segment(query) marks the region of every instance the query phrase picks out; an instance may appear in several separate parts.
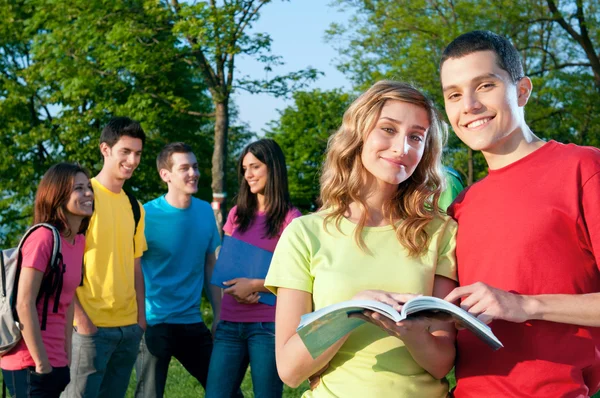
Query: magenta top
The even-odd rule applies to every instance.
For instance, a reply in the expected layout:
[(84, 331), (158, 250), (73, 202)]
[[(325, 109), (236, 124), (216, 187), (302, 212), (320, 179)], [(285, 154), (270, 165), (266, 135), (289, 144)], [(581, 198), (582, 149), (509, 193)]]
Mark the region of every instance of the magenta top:
[[(68, 361), (65, 344), (65, 329), (73, 325), (66, 325), (66, 315), (82, 276), (82, 263), (85, 244), (85, 235), (77, 234), (73, 246), (61, 236), (61, 248), (65, 270), (59, 304), (58, 313), (53, 313), (52, 309), (54, 305), (54, 295), (50, 298), (48, 308), (46, 330), (41, 331), (42, 340), (46, 350), (51, 367), (61, 367), (68, 366)], [(51, 255), (53, 244), (52, 232), (45, 228), (37, 228), (26, 240), (22, 248), (23, 261), (22, 268), (33, 268), (40, 272), (46, 273), (49, 259)], [(1, 368), (7, 370), (19, 370), (35, 365), (23, 338), (15, 347), (1, 358)], [(36, 305), (40, 324), (43, 307), (43, 299)]]
[[(276, 246), (282, 231), (295, 218), (301, 216), (300, 210), (294, 208), (289, 211), (286, 217), (281, 231), (276, 237), (270, 238), (264, 238), (266, 215), (262, 212), (258, 212), (253, 222), (247, 230), (242, 233), (238, 231), (235, 221), (237, 206), (234, 206), (230, 211), (225, 225), (223, 229), (228, 235), (253, 245), (262, 249), (274, 252)], [(238, 303), (230, 294), (225, 294), (222, 299), (221, 314), (221, 320), (233, 322), (275, 322), (275, 306), (260, 303), (254, 304), (244, 304)]]

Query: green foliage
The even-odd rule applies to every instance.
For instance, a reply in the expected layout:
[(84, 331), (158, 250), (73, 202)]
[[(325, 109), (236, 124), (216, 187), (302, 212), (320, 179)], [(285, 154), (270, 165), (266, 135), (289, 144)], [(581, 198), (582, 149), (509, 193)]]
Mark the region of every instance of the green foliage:
[[(526, 110), (529, 125), (539, 137), (580, 144), (598, 146), (600, 134), (600, 87), (595, 84), (591, 62), (580, 42), (575, 40), (558, 23), (549, 9), (547, 0), (521, 1), (495, 0), (461, 0), (450, 2), (422, 0), (336, 0), (337, 5), (352, 12), (353, 18), (345, 25), (333, 24), (328, 32), (328, 38), (336, 45), (340, 55), (339, 68), (362, 90), (381, 78), (405, 80), (414, 83), (430, 95), (441, 108), (443, 104), (438, 76), (438, 66), (442, 51), (449, 42), (461, 33), (477, 29), (486, 29), (510, 37), (523, 56), (526, 74), (533, 78), (534, 91)], [(600, 48), (600, 10), (596, 1), (581, 1), (581, 7), (588, 33), (596, 54)], [(466, 147), (454, 135), (449, 139), (447, 162), (466, 176), (468, 168), (468, 156)], [(575, 1), (561, 1), (559, 10), (576, 33), (582, 34), (582, 27), (578, 25)], [(486, 165), (480, 154), (475, 154), (473, 161), (475, 180), (486, 174)]]
[[(128, 183), (141, 201), (147, 201), (163, 193), (165, 189), (156, 172), (155, 159), (162, 146), (172, 141), (186, 141), (194, 149), (200, 164), (201, 175), (199, 197), (210, 201), (211, 161), (214, 127), (212, 102), (200, 71), (188, 61), (189, 49), (181, 45), (181, 38), (173, 28), (173, 15), (170, 9), (153, 0), (116, 1), (76, 0), (64, 3), (47, 0), (18, 1), (0, 0), (0, 16), (4, 22), (0, 28), (0, 139), (4, 149), (0, 162), (2, 193), (0, 197), (0, 246), (4, 247), (14, 243), (31, 219), (35, 189), (44, 171), (58, 161), (78, 161), (96, 175), (103, 165), (98, 146), (101, 129), (112, 116), (125, 115), (140, 121), (148, 136), (140, 165)], [(229, 142), (233, 156), (252, 136), (244, 126), (235, 126)]]
[[(235, 60), (238, 55), (248, 56), (263, 64), (265, 71), (272, 71), (274, 67), (282, 64), (281, 58), (271, 53), (271, 37), (266, 33), (250, 33), (251, 27), (259, 18), (261, 8), (272, 0), (236, 0), (227, 2), (203, 1), (190, 3), (173, 0), (168, 4), (173, 16), (174, 25), (173, 30), (181, 39), (182, 47), (186, 52), (186, 60), (198, 70), (211, 96), (215, 110), (214, 137), (214, 149), (212, 159), (212, 190), (216, 193), (226, 192), (226, 184), (225, 171), (231, 166), (226, 163), (230, 117), (228, 105), (231, 94), (235, 89), (245, 89), (251, 92), (264, 92), (279, 96), (284, 96), (315, 79), (320, 73), (314, 69), (309, 68), (266, 79), (254, 79), (248, 76), (236, 77)], [(222, 213), (216, 219), (220, 226), (223, 217)]]
[(329, 136), (340, 127), (343, 115), (351, 100), (349, 95), (338, 90), (326, 91), (315, 90), (308, 92), (299, 91), (293, 94), (294, 105), (288, 107), (280, 112), (280, 119), (271, 121), (266, 135), (278, 142), (285, 154), (288, 167), (288, 173), (290, 192), (294, 205), (304, 211), (313, 211), (317, 208), (316, 200), (319, 194), (319, 178), (321, 165), (324, 159), (324, 154)]

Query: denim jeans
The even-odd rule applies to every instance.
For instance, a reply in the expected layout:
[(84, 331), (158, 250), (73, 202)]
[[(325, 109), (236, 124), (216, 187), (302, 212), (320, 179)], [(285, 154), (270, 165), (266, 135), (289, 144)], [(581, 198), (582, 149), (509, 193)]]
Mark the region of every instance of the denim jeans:
[(169, 364), (172, 357), (178, 359), (188, 372), (199, 381), (202, 386), (206, 388), (208, 371), (213, 344), (211, 334), (203, 322), (191, 324), (165, 324), (149, 325), (142, 340), (137, 360), (135, 364), (137, 380), (135, 398), (163, 398)]
[(64, 398), (120, 398), (125, 396), (132, 370), (136, 360), (143, 331), (138, 324), (120, 327), (98, 327), (97, 333), (90, 335), (84, 335), (74, 332), (72, 343), (71, 381), (62, 396)]
[(68, 367), (63, 367), (53, 368), (51, 372), (46, 374), (36, 374), (34, 366), (19, 370), (2, 370), (3, 378), (10, 395), (19, 398), (58, 398), (69, 382), (70, 376)]
[(224, 398), (235, 397), (243, 379), (247, 368), (250, 363), (252, 381), (255, 398), (281, 398), (283, 389), (283, 384), (277, 373), (275, 357), (275, 327), (273, 322), (260, 322), (248, 323), (221, 321), (217, 326), (214, 343), (213, 351), (210, 363), (206, 398)]

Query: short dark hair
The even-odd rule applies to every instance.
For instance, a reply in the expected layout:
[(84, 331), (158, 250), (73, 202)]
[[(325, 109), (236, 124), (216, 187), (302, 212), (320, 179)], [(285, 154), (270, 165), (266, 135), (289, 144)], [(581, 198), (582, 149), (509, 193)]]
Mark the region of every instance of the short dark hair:
[(166, 169), (171, 171), (173, 165), (172, 158), (173, 153), (193, 153), (192, 148), (188, 145), (182, 142), (176, 142), (165, 145), (157, 157), (156, 163), (159, 174), (161, 169)]
[[(40, 182), (37, 189), (34, 206), (34, 224), (43, 223), (47, 223), (52, 225), (58, 229), (61, 233), (69, 232), (69, 227), (65, 212), (73, 188), (75, 177), (78, 173), (83, 173), (89, 179), (90, 175), (83, 167), (76, 163), (67, 163), (63, 162), (54, 165), (47, 170)], [(90, 217), (85, 217), (82, 221), (78, 233), (84, 233), (89, 223)]]
[(518, 52), (508, 39), (504, 37), (489, 31), (477, 30), (460, 35), (449, 44), (444, 51), (440, 63), (440, 72), (444, 62), (449, 59), (454, 58), (459, 58), (481, 51), (490, 51), (495, 52), (498, 66), (509, 74), (512, 82), (516, 83), (525, 76), (520, 56)]
[(251, 192), (249, 185), (244, 176), (243, 159), (248, 153), (252, 153), (257, 159), (267, 166), (267, 177), (264, 194), (266, 219), (265, 224), (265, 238), (272, 238), (280, 234), (286, 217), (292, 206), (288, 188), (288, 179), (284, 153), (278, 144), (273, 139), (261, 139), (246, 146), (240, 156), (238, 166), (238, 177), (240, 184), (237, 200), (236, 223), (239, 231), (244, 233), (252, 224), (257, 214), (258, 206), (256, 195)]
[(129, 137), (141, 139), (143, 146), (145, 143), (146, 135), (139, 122), (138, 122), (127, 117), (113, 117), (102, 130), (100, 140), (100, 144), (105, 143), (112, 148), (119, 140), (123, 136), (129, 136)]

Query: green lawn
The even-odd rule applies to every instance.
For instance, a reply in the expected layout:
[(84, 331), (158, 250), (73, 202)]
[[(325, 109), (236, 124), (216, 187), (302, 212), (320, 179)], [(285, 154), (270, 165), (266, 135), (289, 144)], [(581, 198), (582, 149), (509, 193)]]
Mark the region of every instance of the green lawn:
[[(170, 364), (167, 382), (165, 392), (165, 397), (172, 398), (204, 397), (204, 391), (200, 384), (191, 376), (187, 372), (177, 360), (173, 359)], [(295, 390), (285, 386), (283, 397), (288, 398), (299, 398), (304, 391), (308, 389), (308, 384), (307, 382)], [(242, 390), (245, 398), (254, 397), (252, 386), (252, 382), (248, 371), (242, 384)], [(135, 387), (135, 370), (132, 375), (126, 397), (133, 398)]]

